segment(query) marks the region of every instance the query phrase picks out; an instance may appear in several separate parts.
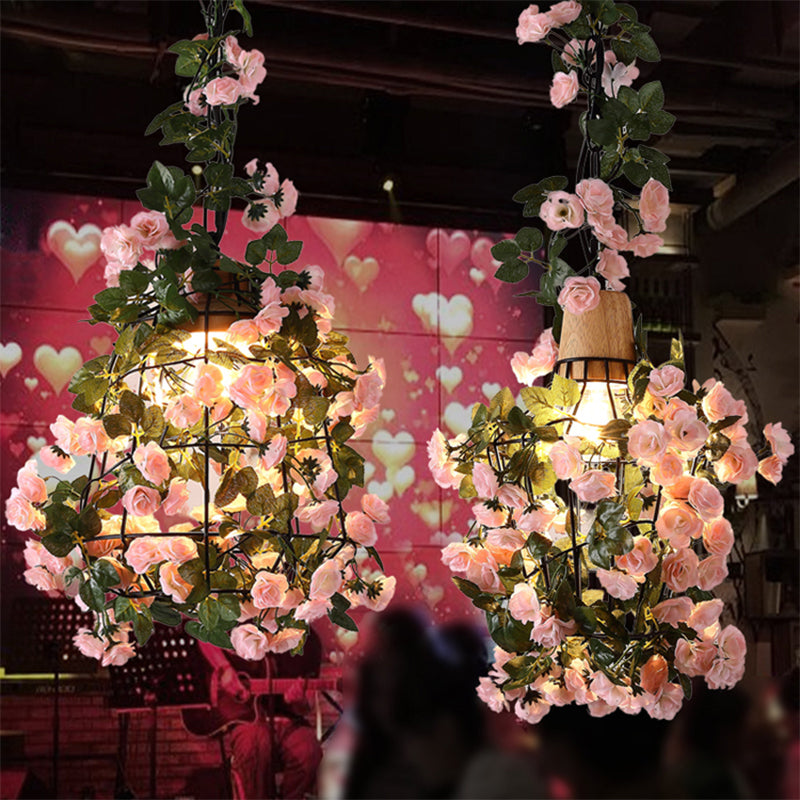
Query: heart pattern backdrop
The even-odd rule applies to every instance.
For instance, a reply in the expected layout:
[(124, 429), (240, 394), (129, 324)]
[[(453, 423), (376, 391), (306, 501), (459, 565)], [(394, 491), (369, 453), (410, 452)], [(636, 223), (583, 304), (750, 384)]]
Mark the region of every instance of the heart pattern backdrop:
[[(386, 359), (388, 378), (380, 416), (362, 438), (367, 487), (390, 504), (392, 521), (383, 532), (386, 571), (398, 577), (397, 601), (425, 606), (434, 620), (471, 617), (475, 609), (454, 587), (440, 559), (440, 548), (461, 538), (469, 517), (469, 506), (444, 497), (428, 474), (426, 444), (434, 427), (453, 437), (468, 427), (473, 402), (490, 398), (502, 385), (518, 388), (508, 363), (515, 350), (529, 350), (542, 328), (541, 308), (531, 299), (513, 296), (536, 286), (511, 287), (495, 280), (491, 247), (503, 234), (479, 231), (415, 227), (387, 223), (294, 216), (286, 222), (290, 238), (305, 242), (298, 265), (319, 264), (326, 272), (326, 289), (336, 297), (336, 328), (350, 336), (351, 348), (361, 364), (370, 355)], [(60, 412), (75, 417), (67, 387), (71, 375), (85, 360), (110, 351), (114, 340), (111, 328), (86, 324), (86, 310), (94, 295), (105, 287), (99, 241), (103, 227), (128, 221), (141, 208), (134, 202), (10, 190), (3, 197), (0, 329), (0, 453), (3, 498), (7, 497), (19, 467), (50, 438), (49, 425)], [(2, 523), (3, 569), (7, 595), (26, 590), (20, 578), (23, 535)], [(232, 257), (243, 258), (249, 234), (239, 223), (240, 212), (232, 212), (223, 246)], [(341, 630), (341, 641), (331, 633), (328, 644), (334, 660), (359, 649), (361, 637)]]

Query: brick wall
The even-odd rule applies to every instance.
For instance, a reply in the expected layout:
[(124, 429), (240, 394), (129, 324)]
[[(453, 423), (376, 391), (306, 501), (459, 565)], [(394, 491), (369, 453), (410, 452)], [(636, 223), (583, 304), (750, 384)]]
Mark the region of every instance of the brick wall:
[[(117, 767), (117, 755), (120, 715), (110, 708), (106, 687), (98, 689), (96, 680), (94, 686), (85, 684), (66, 684), (60, 700), (61, 726), (60, 798), (113, 797)], [(186, 732), (182, 725), (179, 710), (164, 708), (157, 711), (157, 797), (203, 796), (192, 782), (187, 787), (187, 780), (194, 771), (206, 770), (199, 783), (209, 797), (218, 796), (222, 774), (212, 775), (222, 760), (216, 741), (198, 738)], [(0, 707), (0, 724), (4, 731), (15, 730), (25, 731), (25, 765), (47, 784), (51, 786), (52, 719), (53, 697), (50, 684), (20, 687), (12, 683), (4, 683)], [(126, 778), (136, 798), (149, 797), (149, 746), (152, 718), (149, 712), (129, 714)], [(10, 759), (4, 758), (4, 766), (11, 767)]]

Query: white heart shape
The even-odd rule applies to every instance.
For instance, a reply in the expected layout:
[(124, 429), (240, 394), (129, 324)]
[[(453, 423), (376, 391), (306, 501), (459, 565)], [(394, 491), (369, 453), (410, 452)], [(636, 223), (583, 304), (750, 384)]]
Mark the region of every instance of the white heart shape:
[(378, 481), (370, 481), (367, 485), (367, 490), (368, 492), (377, 496), (385, 502), (389, 501), (393, 495), (394, 489), (393, 485), (391, 481), (380, 482)]
[(424, 294), (415, 295), (412, 301), (412, 309), (422, 323), (424, 329), (428, 331), (435, 331), (437, 323), (438, 304), (440, 296), (436, 293)]
[(441, 335), (448, 337), (466, 337), (472, 331), (473, 321), (473, 308), (471, 300), (464, 295), (458, 294), (448, 299), (440, 295), (439, 302), (439, 323)]
[(450, 393), (460, 384), (463, 378), (463, 372), (459, 366), (449, 367), (443, 365), (438, 367), (435, 374), (443, 387)]
[(415, 445), (412, 435), (406, 431), (401, 431), (393, 436), (389, 431), (382, 429), (377, 432), (373, 439), (372, 449), (374, 454), (387, 470), (397, 470), (411, 460), (415, 451)]
[(364, 480), (365, 484), (369, 483), (369, 482), (375, 474), (376, 468), (375, 464), (369, 461), (365, 461), (364, 466)]
[(415, 471), (410, 465), (406, 465), (386, 476), (390, 479), (398, 496), (402, 496), (405, 491), (413, 484), (415, 477)]
[(443, 417), (445, 423), (452, 433), (456, 435), (467, 432), (471, 425), (472, 415), (472, 407), (453, 401), (446, 406)]
[(482, 270), (473, 267), (470, 269), (469, 274), (470, 278), (476, 286), (479, 286), (485, 281), (486, 277)]
[(29, 436), (26, 441), (28, 447), (34, 455), (38, 452), (41, 448), (45, 446), (46, 442), (46, 437), (39, 437)]
[(496, 382), (484, 382), (482, 385), (482, 392), (487, 399), (491, 400), (502, 388), (501, 384)]
[(410, 583), (415, 587), (418, 587), (427, 576), (428, 572), (427, 568), (425, 564), (420, 563), (415, 565), (410, 564), (406, 564), (405, 571)]
[(19, 363), (22, 357), (22, 351), (20, 345), (14, 341), (7, 344), (0, 344), (0, 376), (5, 377), (11, 369)]

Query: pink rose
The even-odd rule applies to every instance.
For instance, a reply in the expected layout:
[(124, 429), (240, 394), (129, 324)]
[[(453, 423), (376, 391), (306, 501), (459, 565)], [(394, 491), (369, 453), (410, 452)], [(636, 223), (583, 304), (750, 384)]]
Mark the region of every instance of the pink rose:
[(171, 481), (168, 493), (164, 501), (162, 506), (164, 513), (168, 516), (176, 516), (182, 514), (189, 499), (189, 490), (186, 481), (177, 478)]
[(559, 441), (552, 446), (548, 454), (557, 478), (561, 480), (570, 480), (579, 477), (583, 471), (584, 467), (583, 460), (580, 451), (575, 447), (565, 441)]
[(238, 81), (230, 77), (221, 77), (210, 80), (203, 89), (203, 93), (209, 106), (234, 105), (241, 94), (242, 86)]
[(662, 424), (651, 420), (636, 422), (627, 432), (628, 452), (640, 462), (648, 465), (657, 463), (662, 459), (666, 452), (668, 444), (668, 437)]
[(621, 280), (631, 276), (625, 258), (619, 254), (616, 250), (605, 248), (600, 253), (597, 266), (597, 272), (605, 278), (608, 288), (613, 291), (624, 291), (625, 287)]
[(593, 469), (585, 472), (579, 477), (574, 479), (570, 482), (570, 488), (582, 502), (595, 503), (602, 499), (614, 496), (615, 492), (615, 475), (611, 472)]
[(299, 508), (296, 514), (297, 518), (301, 522), (310, 524), (314, 532), (320, 532), (327, 526), (331, 519), (337, 512), (339, 507), (337, 502), (333, 500), (327, 500), (322, 502), (316, 503), (311, 502)]
[(763, 430), (764, 435), (769, 443), (774, 455), (778, 457), (784, 465), (795, 451), (789, 433), (783, 428), (782, 423), (768, 423)]
[(741, 416), (744, 406), (742, 402), (735, 399), (725, 387), (723, 383), (715, 380), (712, 386), (702, 400), (702, 409), (709, 421), (716, 422), (730, 416)]
[(356, 511), (357, 512), (350, 512), (346, 515), (345, 522), (346, 535), (352, 540), (365, 547), (371, 547), (377, 542), (377, 534), (374, 523), (371, 518), (364, 513)]
[(655, 702), (650, 705), (645, 707), (648, 714), (651, 718), (659, 720), (669, 721), (673, 720), (682, 707), (684, 699), (683, 689), (680, 685), (673, 683), (666, 683), (661, 690), (659, 695)]
[(533, 725), (538, 724), (541, 720), (550, 710), (552, 706), (548, 701), (543, 698), (534, 698), (532, 695), (531, 699), (522, 699), (518, 700), (514, 708), (514, 712), (517, 718), (528, 724)]
[(573, 71), (567, 72), (555, 72), (550, 89), (550, 100), (552, 105), (557, 108), (562, 108), (574, 101), (579, 92), (579, 82), (577, 73)]
[(625, 571), (633, 577), (641, 578), (654, 569), (658, 563), (658, 556), (654, 553), (651, 541), (645, 536), (635, 536), (633, 549), (623, 555), (615, 556), (616, 567)]
[(185, 536), (170, 536), (160, 538), (160, 543), (159, 547), (162, 558), (175, 564), (180, 565), (198, 557), (198, 552), (197, 543), (189, 537)]
[(483, 499), (490, 499), (494, 498), (499, 488), (497, 478), (492, 468), (487, 464), (483, 462), (476, 462), (473, 467), (472, 477), (475, 488), (479, 497)]
[(123, 496), (122, 501), (123, 506), (131, 516), (139, 517), (150, 516), (158, 509), (161, 503), (161, 499), (158, 490), (150, 487), (137, 485), (128, 490)]
[(77, 455), (97, 455), (107, 451), (110, 446), (110, 441), (101, 420), (88, 417), (81, 417), (75, 423), (72, 439), (72, 454)]
[(291, 180), (285, 179), (281, 185), (281, 198), (279, 206), (279, 212), (284, 219), (294, 214), (296, 210), (299, 194)]
[(157, 249), (162, 240), (166, 237), (169, 232), (169, 226), (165, 216), (162, 212), (154, 211), (144, 211), (136, 214), (131, 221), (131, 227), (138, 236), (143, 247), (149, 249)]
[(699, 639), (692, 641), (684, 639), (679, 639), (675, 647), (675, 665), (678, 670), (689, 677), (704, 675), (709, 671), (717, 654), (717, 649), (712, 643), (703, 641)]
[(684, 467), (684, 463), (677, 455), (668, 452), (663, 456), (661, 460), (652, 466), (650, 472), (650, 478), (653, 483), (663, 487), (668, 487), (672, 485), (683, 476)]
[(276, 466), (283, 461), (287, 453), (288, 441), (282, 434), (276, 434), (267, 442), (263, 453), (260, 458), (260, 462), (261, 466), (264, 470), (268, 470)]
[(517, 380), (522, 384), (532, 386), (534, 381), (538, 378), (548, 374), (552, 371), (558, 356), (558, 347), (552, 333), (552, 328), (548, 328), (539, 336), (530, 355), (522, 351), (514, 353), (511, 362), (511, 366)]
[(518, 550), (524, 546), (527, 536), (516, 528), (506, 527), (499, 527), (492, 530), (486, 535), (486, 542), (488, 546), (501, 550), (514, 551)]
[(564, 0), (561, 2), (557, 3), (551, 7), (547, 13), (553, 22), (554, 26), (562, 26), (571, 23), (580, 16), (581, 10), (581, 4), (575, 0)]
[(192, 427), (199, 422), (203, 414), (203, 409), (199, 402), (194, 398), (189, 395), (182, 395), (171, 400), (168, 404), (164, 412), (164, 418), (175, 427), (181, 429), (187, 429)]
[(506, 506), (516, 509), (522, 509), (529, 505), (529, 499), (526, 493), (519, 487), (513, 484), (503, 484), (498, 490), (496, 497), (499, 502)]
[(371, 370), (357, 378), (354, 388), (354, 400), (357, 406), (362, 409), (373, 408), (379, 404), (382, 394), (384, 381), (380, 374), (377, 370)]
[(285, 575), (268, 572), (261, 569), (257, 574), (251, 590), (252, 601), (256, 608), (263, 609), (278, 608), (284, 603), (288, 590), (288, 582)]
[(170, 562), (167, 562), (162, 564), (159, 570), (159, 580), (162, 591), (176, 603), (183, 603), (191, 592), (193, 587), (180, 576), (177, 565)]
[(470, 552), (472, 548), (467, 544), (459, 542), (452, 542), (442, 549), (441, 561), (453, 572), (466, 572), (470, 562)]
[(773, 455), (760, 461), (758, 465), (757, 471), (767, 480), (775, 485), (781, 481), (782, 477), (783, 462), (778, 455)]
[(635, 79), (639, 76), (639, 71), (635, 64), (627, 65), (622, 62), (618, 62), (616, 55), (612, 50), (607, 50), (604, 55), (604, 68), (601, 80), (605, 94), (611, 97), (617, 97), (621, 87), (626, 86), (630, 87)]
[(539, 13), (538, 5), (531, 5), (520, 14), (516, 31), (516, 35), (518, 39), (518, 43), (522, 44), (527, 42), (534, 43), (538, 42), (545, 38), (553, 26), (553, 21), (549, 15), (545, 13)]
[(229, 394), (234, 403), (246, 409), (258, 409), (262, 399), (273, 384), (274, 379), (272, 369), (269, 365), (253, 364), (248, 364), (240, 370), (237, 377), (230, 386)]
[(574, 315), (580, 315), (596, 308), (600, 301), (600, 284), (594, 277), (584, 278), (572, 276), (566, 279), (564, 285), (558, 297), (558, 303), (565, 311)]
[(195, 116), (207, 116), (208, 112), (208, 107), (204, 101), (203, 91), (202, 87), (198, 87), (187, 94), (184, 92), (184, 105), (189, 112)]
[(639, 234), (629, 241), (627, 249), (631, 250), (636, 257), (645, 258), (654, 255), (663, 246), (664, 242), (662, 238), (655, 234)]
[(592, 674), (591, 681), (589, 685), (590, 690), (601, 700), (613, 707), (618, 707), (627, 697), (627, 688), (611, 682), (607, 676), (601, 671), (597, 671)]
[(289, 309), (284, 307), (277, 303), (270, 303), (260, 310), (254, 319), (255, 324), (262, 336), (267, 336), (273, 333), (279, 332), (283, 323), (283, 319), (289, 315)]
[(39, 504), (45, 502), (47, 498), (47, 491), (45, 482), (37, 473), (35, 460), (29, 460), (17, 473), (17, 485), (22, 496), (31, 503)]
[(719, 518), (706, 525), (703, 532), (703, 540), (706, 550), (713, 554), (725, 557), (731, 552), (734, 541), (734, 533), (731, 525), (729, 521), (723, 518)]
[(744, 441), (741, 445), (732, 444), (721, 458), (715, 462), (714, 467), (716, 476), (720, 482), (737, 484), (752, 478), (758, 467), (758, 459), (752, 448)]
[(263, 443), (266, 439), (267, 427), (267, 420), (265, 415), (256, 409), (248, 409), (246, 412), (247, 429), (252, 440), (259, 443)]
[(161, 484), (169, 479), (171, 471), (171, 465), (165, 451), (154, 441), (151, 441), (136, 448), (133, 455), (133, 460), (145, 480), (157, 485)]
[(610, 596), (623, 600), (628, 600), (635, 596), (638, 589), (638, 584), (635, 578), (623, 572), (615, 570), (608, 570), (597, 568), (597, 576), (602, 586)]
[(653, 396), (662, 397), (670, 397), (675, 395), (683, 389), (685, 384), (685, 373), (680, 369), (672, 365), (667, 365), (658, 369), (651, 370), (649, 377), (648, 389)]
[(363, 495), (361, 499), (362, 510), (375, 522), (381, 524), (386, 524), (390, 523), (389, 507), (381, 498), (374, 494), (369, 493)]
[(682, 596), (663, 601), (652, 608), (652, 613), (655, 619), (660, 622), (675, 627), (681, 622), (686, 622), (689, 618), (693, 610), (693, 601), (688, 597)]
[(565, 64), (575, 67), (582, 66), (585, 57), (594, 50), (594, 43), (590, 40), (584, 42), (573, 37), (565, 46), (561, 57)]
[(724, 501), (720, 492), (708, 481), (702, 478), (694, 478), (688, 496), (688, 501), (697, 511), (702, 520), (708, 523), (722, 516), (724, 508)]
[(688, 548), (680, 548), (664, 558), (662, 566), (662, 579), (669, 589), (675, 592), (685, 592), (689, 587), (697, 585), (699, 561), (696, 554)]
[(717, 623), (724, 606), (722, 599), (715, 598), (711, 600), (699, 602), (695, 607), (688, 620), (688, 625), (700, 633)]
[(641, 668), (639, 682), (642, 688), (647, 692), (654, 695), (658, 695), (664, 687), (668, 680), (669, 666), (665, 658), (659, 654), (653, 654)]
[(669, 447), (690, 456), (696, 455), (706, 442), (709, 435), (708, 427), (698, 418), (696, 411), (691, 407), (673, 414), (664, 424), (670, 439)]
[(340, 565), (335, 561), (327, 561), (318, 567), (314, 572), (310, 583), (309, 598), (312, 601), (328, 600), (341, 588), (343, 581)]
[(594, 216), (609, 219), (613, 222), (614, 198), (612, 189), (602, 180), (595, 178), (581, 180), (576, 186), (576, 194), (580, 199), (587, 213)]
[(667, 541), (675, 548), (687, 548), (691, 540), (699, 537), (703, 530), (703, 522), (689, 505), (680, 501), (674, 501), (665, 505), (660, 511), (656, 524), (656, 531), (661, 538)]
[(531, 622), (536, 626), (541, 620), (541, 609), (537, 593), (531, 585), (526, 583), (518, 583), (515, 587), (513, 592), (509, 600), (508, 607), (509, 612), (513, 618), (523, 623)]
[(556, 647), (563, 642), (566, 637), (575, 633), (577, 626), (573, 619), (568, 622), (562, 622), (554, 613), (534, 626), (531, 635), (532, 639), (545, 648), (552, 648)]
[(105, 650), (105, 641), (95, 636), (92, 631), (86, 628), (81, 628), (73, 638), (73, 642), (75, 646), (84, 656), (98, 660), (101, 659)]
[(231, 323), (227, 331), (227, 337), (231, 344), (242, 344), (247, 345), (255, 343), (259, 338), (259, 331), (257, 326), (253, 320), (244, 319)]
[(52, 447), (43, 447), (39, 452), (39, 456), (44, 465), (62, 474), (66, 474), (74, 467), (75, 463), (74, 459), (67, 455), (61, 455)]
[(268, 641), (268, 651), (279, 654), (288, 652), (294, 650), (302, 641), (305, 635), (305, 630), (298, 628), (286, 628), (275, 633), (267, 635)]
[(122, 666), (136, 654), (134, 645), (128, 642), (121, 642), (114, 645), (104, 652), (101, 663), (102, 667), (113, 666)]
[(204, 405), (211, 408), (221, 397), (223, 390), (222, 382), (223, 378), (222, 371), (216, 365), (203, 363), (196, 367), (193, 384), (192, 395)]
[(702, 591), (709, 591), (723, 582), (728, 575), (728, 569), (725, 556), (719, 555), (710, 555), (700, 562), (697, 571), (697, 580), (696, 584)]
[(134, 539), (128, 546), (124, 555), (127, 563), (134, 572), (139, 575), (145, 574), (155, 565), (163, 560), (160, 544), (158, 537), (146, 536), (141, 536)]
[(245, 660), (260, 661), (265, 657), (268, 649), (268, 643), (266, 635), (253, 624), (246, 624), (235, 627), (230, 634), (232, 644), (237, 655)]
[(566, 229), (575, 229), (581, 227), (584, 222), (584, 208), (578, 196), (562, 191), (555, 191), (547, 194), (546, 200), (542, 204), (538, 214), (550, 230), (556, 231)]
[(461, 473), (456, 472), (457, 464), (449, 458), (447, 440), (442, 432), (437, 427), (427, 445), (427, 451), (429, 459), (428, 466), (438, 486), (445, 489), (451, 488), (458, 489), (463, 478)]
[(10, 495), (6, 501), (5, 512), (8, 523), (20, 531), (43, 530), (46, 526), (46, 520), (44, 514), (35, 508), (22, 494), (19, 489), (15, 487), (11, 491)]
[(106, 228), (103, 231), (100, 246), (103, 253), (109, 261), (120, 263), (126, 270), (135, 266), (141, 257), (143, 248), (140, 236), (134, 229), (126, 225), (119, 225)]
[(626, 230), (620, 225), (616, 223), (613, 217), (606, 217), (590, 214), (588, 220), (593, 229), (595, 236), (601, 244), (610, 249), (618, 251), (628, 249), (628, 238)]
[(295, 374), (292, 369), (281, 363), (274, 367), (274, 382), (266, 390), (261, 400), (260, 409), (269, 416), (281, 416), (287, 413), (291, 405), (291, 399), (297, 395), (297, 388), (295, 382)]
[(644, 228), (648, 233), (656, 233), (663, 232), (666, 228), (666, 221), (670, 214), (669, 193), (666, 187), (658, 181), (652, 178), (643, 187), (640, 198), (639, 209)]
[(274, 202), (268, 198), (254, 201), (246, 207), (242, 216), (241, 220), (244, 227), (256, 233), (261, 234), (269, 231), (281, 220), (281, 214)]

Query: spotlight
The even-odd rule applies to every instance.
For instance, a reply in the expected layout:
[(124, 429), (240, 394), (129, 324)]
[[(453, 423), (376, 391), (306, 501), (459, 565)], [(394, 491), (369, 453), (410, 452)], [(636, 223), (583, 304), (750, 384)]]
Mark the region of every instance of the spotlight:
[(384, 191), (388, 193), (392, 193), (394, 188), (394, 180), (390, 177), (386, 177), (383, 183), (382, 187)]

